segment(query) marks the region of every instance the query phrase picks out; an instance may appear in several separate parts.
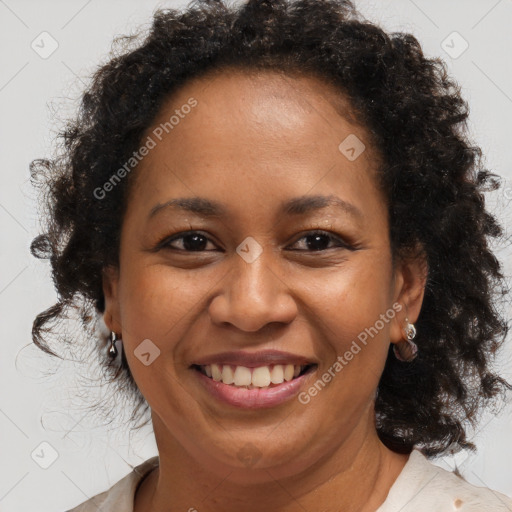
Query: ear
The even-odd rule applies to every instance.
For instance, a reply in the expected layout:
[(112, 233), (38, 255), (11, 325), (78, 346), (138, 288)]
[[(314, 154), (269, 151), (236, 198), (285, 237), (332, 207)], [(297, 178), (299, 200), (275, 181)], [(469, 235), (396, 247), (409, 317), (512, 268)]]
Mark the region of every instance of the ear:
[(108, 328), (116, 333), (122, 333), (122, 327), (120, 317), (119, 297), (118, 293), (119, 287), (119, 267), (107, 266), (103, 268), (102, 277), (102, 284), (105, 301), (104, 322)]
[(414, 324), (417, 320), (421, 310), (428, 273), (428, 266), (426, 261), (426, 257), (423, 251), (419, 250), (412, 256), (400, 259), (395, 269), (394, 302), (400, 304), (401, 308), (394, 317), (391, 327), (390, 338), (391, 343), (398, 343), (404, 339), (403, 329), (405, 326), (405, 318), (408, 318), (409, 322)]

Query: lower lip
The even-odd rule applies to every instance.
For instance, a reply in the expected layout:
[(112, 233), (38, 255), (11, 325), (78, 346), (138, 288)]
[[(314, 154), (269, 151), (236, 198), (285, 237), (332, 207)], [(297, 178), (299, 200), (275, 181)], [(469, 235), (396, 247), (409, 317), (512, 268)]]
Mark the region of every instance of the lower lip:
[(249, 409), (270, 408), (290, 400), (298, 394), (305, 381), (310, 377), (313, 372), (309, 372), (287, 382), (268, 388), (259, 388), (249, 389), (242, 387), (237, 387), (213, 380), (197, 370), (194, 370), (202, 384), (208, 392), (221, 401), (240, 408)]

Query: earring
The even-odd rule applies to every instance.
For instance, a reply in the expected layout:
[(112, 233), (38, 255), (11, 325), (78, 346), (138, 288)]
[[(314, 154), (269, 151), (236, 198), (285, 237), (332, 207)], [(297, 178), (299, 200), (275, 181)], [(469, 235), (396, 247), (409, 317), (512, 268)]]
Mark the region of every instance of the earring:
[(405, 340), (393, 345), (393, 351), (397, 359), (404, 362), (410, 362), (416, 358), (418, 350), (417, 346), (413, 340), (415, 337), (417, 332), (415, 327), (407, 318), (405, 319), (406, 325), (404, 331), (403, 329), (406, 338)]
[(117, 358), (118, 352), (116, 345), (117, 338), (115, 332), (111, 331), (111, 341), (110, 346), (108, 350), (108, 355), (113, 359)]

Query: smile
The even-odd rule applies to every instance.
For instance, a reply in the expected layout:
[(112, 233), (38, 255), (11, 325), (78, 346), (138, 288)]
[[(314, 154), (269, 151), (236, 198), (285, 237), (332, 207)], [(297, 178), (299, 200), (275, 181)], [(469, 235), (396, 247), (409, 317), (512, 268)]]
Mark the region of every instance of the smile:
[(217, 403), (243, 410), (270, 408), (291, 402), (303, 390), (318, 368), (317, 364), (298, 365), (288, 364), (275, 364), (260, 366), (245, 366), (213, 363), (202, 365), (192, 365), (191, 369), (196, 376), (200, 387)]
[(238, 366), (226, 364), (222, 365), (218, 364), (212, 364), (210, 365), (194, 365), (194, 368), (212, 380), (236, 387), (249, 389), (260, 388), (269, 388), (274, 387), (297, 378), (306, 373), (316, 365), (311, 364), (307, 365), (279, 364), (269, 365), (254, 367)]

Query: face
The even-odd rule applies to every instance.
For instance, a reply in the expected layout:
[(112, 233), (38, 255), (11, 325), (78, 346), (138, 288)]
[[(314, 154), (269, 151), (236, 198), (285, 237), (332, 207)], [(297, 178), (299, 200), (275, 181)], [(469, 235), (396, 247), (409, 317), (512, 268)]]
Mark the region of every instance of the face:
[[(362, 432), (373, 414), (373, 400), (391, 342), (400, 341), (406, 306), (410, 321), (415, 321), (421, 300), (413, 264), (392, 266), (386, 200), (375, 184), (378, 156), (364, 128), (342, 116), (343, 102), (329, 85), (313, 77), (284, 77), (272, 72), (251, 74), (231, 71), (190, 81), (166, 103), (143, 139), (151, 148), (137, 166), (122, 227), (119, 269), (105, 269), (106, 324), (122, 336), (126, 356), (137, 385), (151, 406), (157, 443), (181, 450), (203, 466), (236, 468), (241, 476), (253, 463), (283, 475), (301, 472), (339, 447), (355, 432)], [(202, 201), (176, 201), (196, 197)]]

